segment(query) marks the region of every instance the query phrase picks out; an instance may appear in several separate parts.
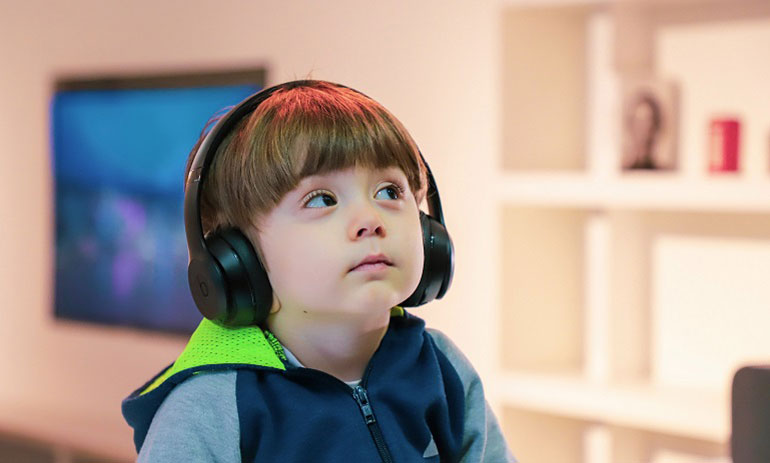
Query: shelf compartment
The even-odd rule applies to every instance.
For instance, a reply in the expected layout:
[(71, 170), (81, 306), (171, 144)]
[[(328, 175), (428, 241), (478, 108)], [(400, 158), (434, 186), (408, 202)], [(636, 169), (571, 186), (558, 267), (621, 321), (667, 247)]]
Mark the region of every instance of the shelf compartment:
[(681, 387), (693, 386), (729, 389), (733, 373), (742, 365), (753, 363), (765, 363), (770, 356), (770, 343), (766, 328), (770, 323), (770, 289), (767, 284), (767, 276), (770, 272), (770, 216), (723, 215), (718, 216), (656, 214), (649, 218), (651, 278), (650, 316), (651, 320), (651, 379), (657, 383)]
[(587, 216), (584, 212), (566, 209), (548, 210), (503, 207), (501, 211), (502, 252), (500, 281), (502, 304), (500, 340), (501, 344), (500, 355), (503, 368), (513, 370), (575, 372), (581, 371), (584, 365), (584, 283), (581, 276), (584, 265), (584, 232)]
[(510, 171), (565, 170), (572, 171), (585, 169), (587, 58), (587, 28), (591, 7), (584, 5), (562, 6), (505, 6), (501, 12), (502, 68), (502, 141), (504, 155), (501, 160), (502, 168)]

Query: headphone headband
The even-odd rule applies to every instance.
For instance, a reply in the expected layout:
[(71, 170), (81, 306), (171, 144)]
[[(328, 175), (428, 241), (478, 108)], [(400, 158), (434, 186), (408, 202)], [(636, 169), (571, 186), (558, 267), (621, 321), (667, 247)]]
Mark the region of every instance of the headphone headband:
[(231, 130), (245, 117), (252, 113), (258, 105), (282, 87), (278, 85), (254, 94), (235, 106), (219, 119), (204, 137), (197, 150), (192, 160), (186, 181), (184, 208), (184, 216), (188, 249), (191, 256), (205, 254), (207, 253), (202, 222), (200, 215), (200, 202), (202, 191), (202, 184), (219, 146)]

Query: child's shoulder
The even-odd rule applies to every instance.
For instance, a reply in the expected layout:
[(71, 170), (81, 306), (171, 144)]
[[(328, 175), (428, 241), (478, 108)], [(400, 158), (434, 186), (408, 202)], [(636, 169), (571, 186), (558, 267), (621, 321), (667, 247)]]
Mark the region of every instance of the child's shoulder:
[(433, 340), (437, 348), (446, 358), (458, 374), (466, 388), (475, 383), (480, 383), (479, 377), (476, 371), (470, 361), (455, 343), (451, 339), (446, 333), (434, 328), (426, 328), (426, 331)]
[(174, 461), (182, 455), (187, 456), (186, 461), (199, 461), (206, 458), (214, 448), (215, 453), (223, 457), (222, 461), (240, 461), (238, 442), (240, 434), (238, 414), (236, 404), (236, 371), (205, 371), (193, 375), (174, 387), (165, 398), (153, 417), (145, 438), (138, 444), (141, 449), (139, 461)]
[(440, 350), (446, 354), (450, 354), (453, 356), (459, 356), (466, 358), (459, 348), (446, 333), (438, 329), (430, 327), (426, 327), (425, 330)]
[(236, 386), (237, 372), (233, 370), (214, 370), (198, 372), (175, 386), (167, 395), (155, 414), (155, 420), (166, 420), (180, 425), (211, 418), (224, 413), (225, 418), (230, 410), (237, 421), (237, 412), (235, 412), (236, 398)]

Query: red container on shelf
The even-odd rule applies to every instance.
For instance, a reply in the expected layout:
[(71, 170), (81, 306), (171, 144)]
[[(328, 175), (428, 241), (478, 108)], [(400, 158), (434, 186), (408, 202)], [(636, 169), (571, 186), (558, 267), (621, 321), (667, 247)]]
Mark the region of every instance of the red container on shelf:
[(709, 131), (709, 172), (734, 172), (739, 170), (740, 123), (737, 119), (729, 118), (715, 119), (711, 121)]

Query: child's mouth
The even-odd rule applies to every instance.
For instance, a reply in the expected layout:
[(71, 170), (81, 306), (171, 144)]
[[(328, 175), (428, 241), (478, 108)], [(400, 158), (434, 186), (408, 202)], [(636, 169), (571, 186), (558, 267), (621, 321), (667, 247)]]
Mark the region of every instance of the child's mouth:
[(391, 266), (384, 262), (375, 262), (373, 263), (365, 263), (358, 266), (353, 269), (353, 271), (363, 271), (367, 272), (372, 271), (381, 271)]
[(381, 270), (393, 265), (389, 258), (385, 255), (381, 253), (377, 254), (373, 254), (366, 257), (353, 267), (350, 271), (372, 271)]

